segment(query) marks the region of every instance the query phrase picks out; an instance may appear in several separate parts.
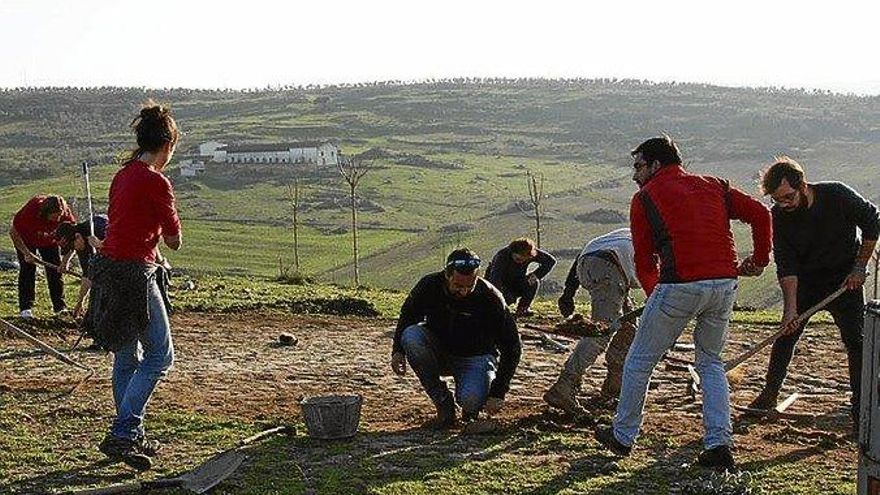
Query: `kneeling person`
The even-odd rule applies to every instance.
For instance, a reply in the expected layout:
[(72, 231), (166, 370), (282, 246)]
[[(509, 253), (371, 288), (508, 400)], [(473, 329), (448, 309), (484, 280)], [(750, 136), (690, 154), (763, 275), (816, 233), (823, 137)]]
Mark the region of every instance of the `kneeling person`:
[[(500, 410), (521, 355), (521, 343), (516, 326), (499, 291), (479, 275), (480, 259), (470, 249), (458, 249), (449, 254), (444, 270), (424, 276), (410, 292), (402, 307), (394, 337), (391, 367), (396, 374), (403, 375), (408, 361), (437, 410), (436, 427), (441, 429), (453, 426), (456, 420), (456, 401), (461, 406), (463, 420), (474, 420), (483, 408), (491, 415)], [(440, 376), (454, 377), (455, 391), (454, 398)]]

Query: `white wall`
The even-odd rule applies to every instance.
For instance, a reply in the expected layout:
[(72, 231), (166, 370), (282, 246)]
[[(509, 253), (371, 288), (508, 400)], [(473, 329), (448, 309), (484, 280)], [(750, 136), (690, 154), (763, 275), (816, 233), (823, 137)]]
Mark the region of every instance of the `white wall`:
[(209, 141), (199, 145), (199, 154), (203, 156), (212, 155), (216, 152), (219, 147), (225, 146), (225, 144), (215, 141)]

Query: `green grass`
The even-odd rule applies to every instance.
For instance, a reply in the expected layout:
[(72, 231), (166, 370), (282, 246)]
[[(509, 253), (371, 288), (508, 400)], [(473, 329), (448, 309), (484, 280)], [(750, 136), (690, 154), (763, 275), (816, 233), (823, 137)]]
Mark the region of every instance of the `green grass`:
[[(748, 473), (728, 479), (689, 465), (699, 446), (672, 442), (658, 449), (656, 439), (647, 433), (636, 456), (617, 461), (591, 440), (587, 429), (556, 432), (525, 428), (481, 437), (435, 434), (423, 431), (403, 432), (363, 431), (351, 442), (323, 442), (307, 438), (302, 424), (292, 424), (294, 435), (270, 437), (249, 448), (247, 462), (216, 490), (221, 494), (371, 493), (384, 495), (446, 493), (454, 494), (653, 493), (849, 494), (854, 492), (853, 468), (814, 462), (815, 457), (781, 461), (773, 459), (742, 462)], [(54, 494), (73, 481), (80, 487), (103, 486), (132, 480), (131, 473), (118, 466), (100, 466), (97, 450), (70, 450), (71, 441), (91, 446), (98, 442), (106, 417), (76, 415), (77, 407), (54, 413), (51, 429), (35, 429), (27, 419), (43, 410), (15, 396), (6, 399), (0, 413), (4, 436), (0, 438), (0, 486), (7, 493), (24, 493), (36, 489)], [(140, 479), (166, 478), (185, 472), (241, 439), (285, 420), (279, 417), (256, 423), (215, 416), (157, 410), (151, 413), (149, 423), (151, 434), (168, 442), (160, 464)], [(715, 486), (716, 490), (699, 489), (708, 485)], [(66, 445), (59, 450), (52, 445)]]

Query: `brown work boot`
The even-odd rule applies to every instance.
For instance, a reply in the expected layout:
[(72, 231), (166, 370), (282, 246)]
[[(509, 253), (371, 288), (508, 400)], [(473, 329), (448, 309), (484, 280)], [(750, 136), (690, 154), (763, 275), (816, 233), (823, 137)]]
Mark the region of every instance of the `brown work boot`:
[(619, 397), (620, 393), (622, 378), (620, 374), (613, 374), (609, 372), (606, 377), (602, 385), (601, 392), (602, 397), (606, 399), (616, 399)]
[(579, 404), (576, 398), (576, 395), (580, 387), (580, 380), (568, 373), (563, 372), (552, 386), (543, 394), (543, 400), (550, 406), (561, 410), (575, 417), (581, 417), (588, 416), (590, 413)]

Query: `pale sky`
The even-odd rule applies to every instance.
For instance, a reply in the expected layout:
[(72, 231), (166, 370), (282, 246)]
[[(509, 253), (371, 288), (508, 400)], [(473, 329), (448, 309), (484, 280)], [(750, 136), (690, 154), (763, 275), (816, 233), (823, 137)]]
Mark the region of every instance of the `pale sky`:
[(572, 2), (533, 0), (527, 2), (467, 0), (422, 1), (360, 0), (283, 1), (253, 0), (234, 2), (185, 0), (0, 0), (0, 87), (33, 86), (125, 86), (219, 88), (261, 88), (269, 85), (345, 83), (393, 79), (410, 80), (463, 76), (510, 77), (609, 77), (708, 83), (732, 86), (776, 86), (817, 88), (880, 95), (879, 31), (880, 1), (807, 1), (739, 0), (666, 1), (604, 0)]

